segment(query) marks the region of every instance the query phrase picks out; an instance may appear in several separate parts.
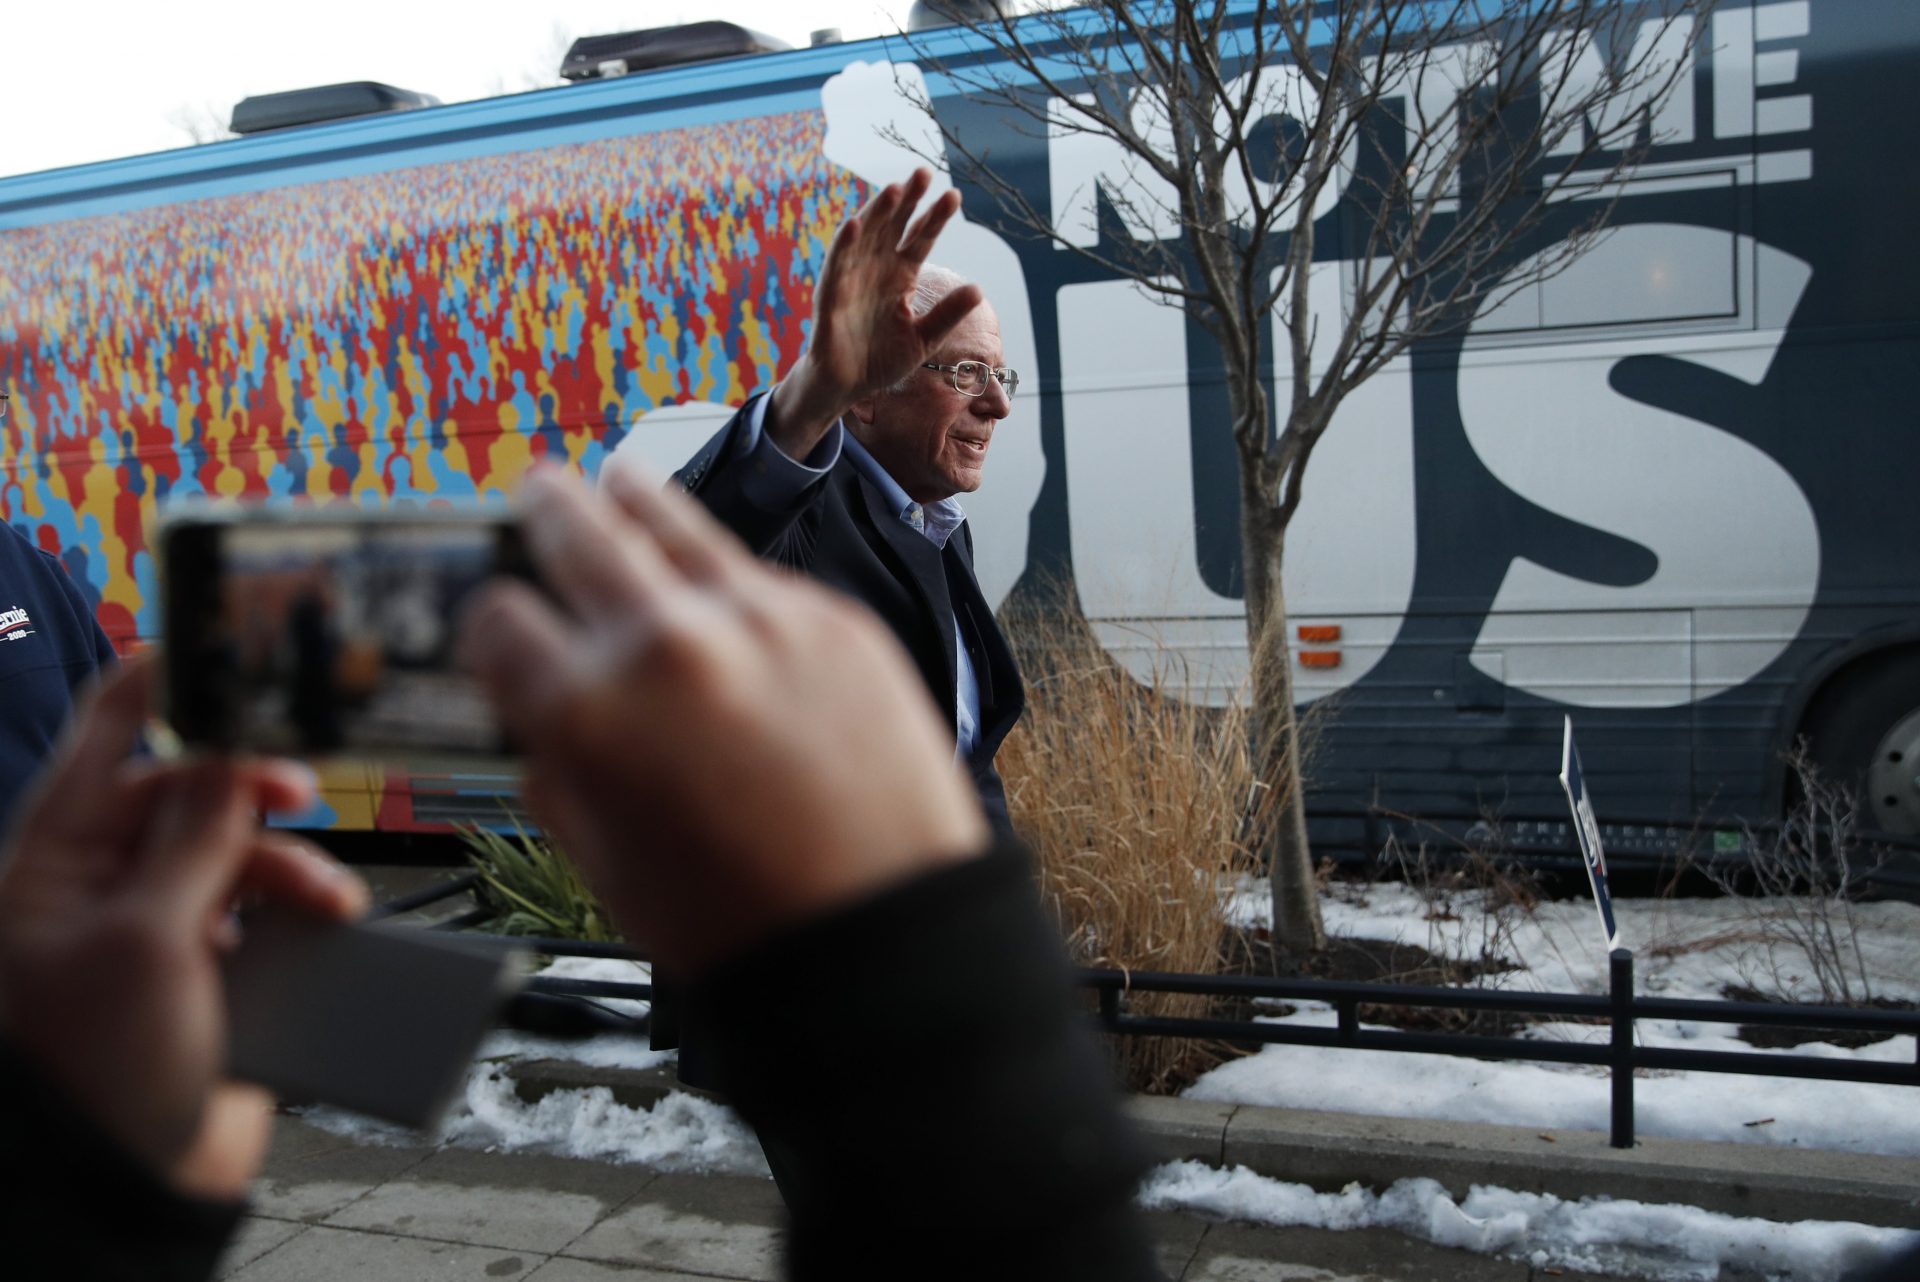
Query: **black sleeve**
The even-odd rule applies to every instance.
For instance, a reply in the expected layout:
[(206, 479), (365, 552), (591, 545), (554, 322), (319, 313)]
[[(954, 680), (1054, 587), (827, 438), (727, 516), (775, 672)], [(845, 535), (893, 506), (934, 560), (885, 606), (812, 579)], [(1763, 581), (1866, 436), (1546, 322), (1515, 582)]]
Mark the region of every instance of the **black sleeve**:
[(1898, 1251), (1876, 1266), (1849, 1275), (1846, 1282), (1911, 1282), (1920, 1276), (1920, 1243)]
[(756, 555), (791, 564), (796, 563), (793, 547), (798, 540), (810, 541), (798, 527), (825, 490), (824, 476), (810, 484), (791, 506), (763, 507), (750, 496), (746, 479), (750, 461), (735, 457), (741, 435), (746, 432), (756, 398), (750, 400), (677, 472), (674, 478), (749, 546)]
[(1016, 833), (1011, 820), (1003, 782), (999, 776), (992, 755), (982, 760), (977, 760), (971, 764), (970, 773), (983, 810), (990, 826), (998, 839), (1011, 840)]
[(1132, 1193), (1148, 1162), (1119, 1110), (1105, 1062), (1076, 1009), (1058, 939), (1040, 910), (1025, 855), (1005, 842), (991, 856), (936, 872), (765, 945), (698, 982), (718, 1041), (716, 1060), (730, 1100), (766, 1139), (780, 1146), (790, 1171), (791, 1273), (797, 1279), (850, 1277), (1097, 1279), (1118, 1282), (1160, 1277)]
[(186, 1198), (170, 1190), (103, 1133), (9, 1045), (0, 1040), (0, 1188), (0, 1240), (15, 1263), (45, 1250), (58, 1268), (34, 1276), (81, 1278), (103, 1282), (186, 1282), (210, 1277), (244, 1210), (244, 1203), (215, 1203)]

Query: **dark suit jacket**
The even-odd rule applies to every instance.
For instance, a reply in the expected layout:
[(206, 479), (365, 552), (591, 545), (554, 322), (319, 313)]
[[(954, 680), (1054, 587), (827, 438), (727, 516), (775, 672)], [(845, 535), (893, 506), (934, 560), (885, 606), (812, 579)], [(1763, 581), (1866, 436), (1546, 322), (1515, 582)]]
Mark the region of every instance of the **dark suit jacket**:
[(975, 750), (967, 763), (991, 823), (1001, 832), (1010, 831), (1004, 790), (993, 763), (997, 748), (1020, 716), (1025, 696), (1016, 661), (973, 577), (971, 531), (964, 523), (942, 550), (895, 517), (882, 494), (844, 454), (823, 478), (805, 491), (796, 507), (775, 511), (758, 506), (742, 489), (743, 474), (750, 464), (735, 458), (737, 436), (748, 429), (744, 407), (675, 477), (762, 557), (803, 571), (861, 601), (879, 615), (907, 649), (949, 725), (954, 724), (957, 672), (953, 623), (957, 614), (980, 687), (981, 714)]

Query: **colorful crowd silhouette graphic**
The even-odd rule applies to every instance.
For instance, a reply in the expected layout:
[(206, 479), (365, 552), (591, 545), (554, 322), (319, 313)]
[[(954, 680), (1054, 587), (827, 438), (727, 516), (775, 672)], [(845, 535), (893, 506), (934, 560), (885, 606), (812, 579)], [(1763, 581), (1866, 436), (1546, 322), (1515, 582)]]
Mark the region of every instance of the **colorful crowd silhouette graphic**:
[(0, 383), (13, 391), (13, 411), (0, 425), (0, 516), (67, 560), (118, 646), (158, 631), (156, 565), (147, 540), (158, 504), (170, 496), (269, 497), (369, 504), (483, 499), (504, 494), (535, 458), (565, 458), (591, 473), (643, 412), (688, 400), (736, 404), (775, 381), (803, 350), (812, 287), (833, 230), (866, 196), (863, 183), (823, 157), (821, 115), (802, 112), (449, 162), (0, 232)]

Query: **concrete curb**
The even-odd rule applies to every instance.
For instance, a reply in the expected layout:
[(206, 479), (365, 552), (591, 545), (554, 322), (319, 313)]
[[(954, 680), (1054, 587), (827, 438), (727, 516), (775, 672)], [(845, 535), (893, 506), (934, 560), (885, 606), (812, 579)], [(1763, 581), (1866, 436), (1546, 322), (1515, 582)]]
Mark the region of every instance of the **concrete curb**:
[(1127, 1106), (1164, 1160), (1195, 1160), (1222, 1167), (1244, 1166), (1258, 1173), (1332, 1191), (1353, 1182), (1379, 1190), (1401, 1178), (1424, 1176), (1436, 1180), (1458, 1198), (1478, 1183), (1570, 1199), (1597, 1197), (1690, 1205), (1730, 1215), (1785, 1221), (1831, 1220), (1920, 1229), (1920, 1159), (1718, 1142), (1643, 1138), (1630, 1150), (1611, 1149), (1604, 1131), (1563, 1131), (1220, 1104), (1196, 1100), (1134, 1097)]
[[(1920, 1230), (1920, 1159), (1718, 1142), (1643, 1138), (1633, 1149), (1613, 1150), (1602, 1131), (1539, 1131), (1488, 1124), (1403, 1119), (1226, 1104), (1178, 1098), (1135, 1096), (1125, 1106), (1160, 1161), (1190, 1160), (1221, 1168), (1243, 1166), (1259, 1174), (1333, 1192), (1353, 1182), (1380, 1191), (1401, 1178), (1433, 1178), (1459, 1199), (1476, 1183), (1573, 1200), (1592, 1197), (1690, 1205), (1725, 1214), (1783, 1221), (1834, 1220)], [(555, 1090), (605, 1087), (621, 1105), (649, 1109), (680, 1086), (670, 1069), (630, 1070), (542, 1060), (514, 1064), (507, 1069), (520, 1098), (532, 1102)]]

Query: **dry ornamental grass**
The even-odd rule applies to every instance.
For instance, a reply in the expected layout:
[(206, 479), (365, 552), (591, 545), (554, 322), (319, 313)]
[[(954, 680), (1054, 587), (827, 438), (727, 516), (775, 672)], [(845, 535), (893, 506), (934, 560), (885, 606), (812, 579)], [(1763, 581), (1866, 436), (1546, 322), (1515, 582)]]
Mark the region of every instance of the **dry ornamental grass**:
[[(1176, 697), (1187, 683), (1171, 652), (1161, 650), (1146, 683), (1137, 680), (1109, 658), (1083, 618), (1032, 609), (1011, 612), (1005, 623), (1028, 673), (1028, 711), (998, 754), (1014, 823), (1036, 852), (1043, 892), (1077, 964), (1135, 970), (1209, 972), (1219, 969), (1226, 893), (1257, 867), (1264, 814), (1250, 756), (1248, 716), (1242, 701), (1212, 709)], [(1167, 1037), (1117, 1038), (1116, 1054), (1128, 1087), (1150, 1091), (1177, 1086), (1223, 1057), (1218, 1046)], [(1127, 1009), (1142, 1014), (1195, 1017), (1207, 1013), (1206, 996), (1138, 993), (1127, 996)]]

